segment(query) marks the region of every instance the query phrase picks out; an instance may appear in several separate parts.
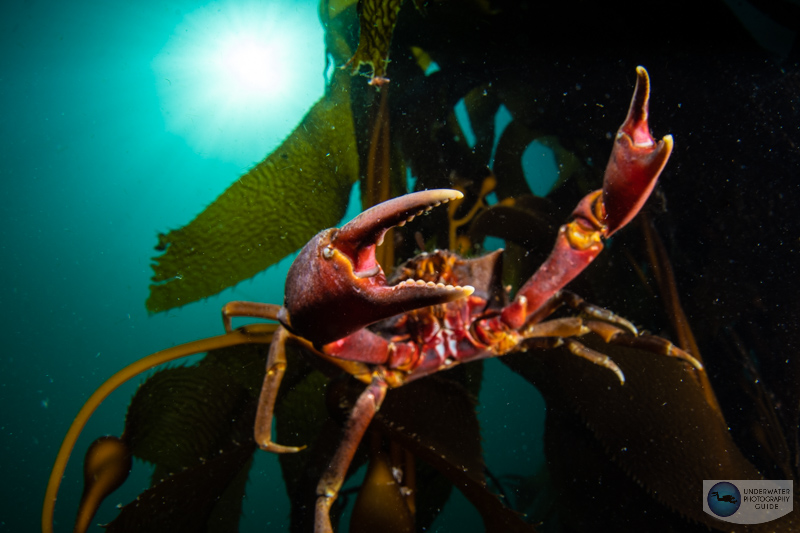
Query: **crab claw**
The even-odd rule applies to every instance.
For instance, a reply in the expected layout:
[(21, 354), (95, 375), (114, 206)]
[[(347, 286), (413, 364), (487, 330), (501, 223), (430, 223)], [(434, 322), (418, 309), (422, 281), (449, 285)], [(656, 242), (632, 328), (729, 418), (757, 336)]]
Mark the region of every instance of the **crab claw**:
[(673, 141), (669, 134), (656, 144), (649, 131), (648, 118), (649, 94), (649, 77), (644, 67), (637, 67), (637, 82), (626, 119), (619, 129), (605, 173), (603, 189), (592, 192), (582, 199), (573, 212), (573, 221), (561, 227), (553, 250), (547, 259), (527, 282), (521, 287), (512, 303), (504, 308), (501, 317), (505, 325), (517, 329), (534, 316), (548, 300), (585, 269), (603, 249), (605, 239), (627, 224), (639, 212), (649, 196), (672, 151)]
[(292, 331), (317, 345), (323, 345), (342, 338), (372, 323), (414, 309), (445, 303), (468, 296), (475, 290), (469, 286), (460, 287), (421, 281), (407, 280), (392, 286), (387, 285), (385, 276), (375, 257), (375, 251), (388, 229), (405, 223), (437, 206), (463, 196), (459, 191), (442, 189), (413, 193), (387, 201), (370, 208), (339, 229), (333, 228), (320, 232), (301, 251), (289, 270), (286, 285), (284, 306), (279, 317), (282, 323)]
[(667, 135), (657, 144), (649, 132), (648, 115), (650, 86), (648, 73), (644, 67), (639, 66), (636, 70), (637, 74), (637, 82), (626, 119), (618, 131), (614, 147), (605, 172), (603, 188), (603, 205), (605, 209), (606, 238), (627, 224), (640, 210), (651, 193), (671, 153), (673, 145), (672, 135)]

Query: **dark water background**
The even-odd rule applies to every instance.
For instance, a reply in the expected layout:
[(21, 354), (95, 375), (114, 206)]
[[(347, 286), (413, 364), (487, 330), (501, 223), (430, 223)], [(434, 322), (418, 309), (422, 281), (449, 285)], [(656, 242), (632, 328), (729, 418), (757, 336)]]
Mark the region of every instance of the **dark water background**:
[[(322, 29), (317, 18), (315, 1), (193, 3), (177, 1), (103, 2), (5, 2), (0, 19), (0, 141), (0, 171), (3, 187), (0, 232), (0, 311), (4, 342), (0, 363), (0, 531), (37, 531), (44, 492), (52, 462), (70, 422), (90, 393), (118, 369), (154, 351), (223, 332), (218, 309), (233, 298), (280, 303), (287, 261), (211, 299), (149, 317), (145, 306), (157, 233), (186, 224), (240, 175), (271, 151), (289, 132), (323, 91), (325, 66)], [(200, 60), (221, 33), (260, 16), (273, 19), (269, 31), (291, 31), (305, 45), (292, 47), (286, 86), (270, 99), (229, 110), (224, 92), (215, 89)], [(513, 397), (522, 388), (529, 399), (532, 387), (494, 360), (486, 366), (486, 379), (504, 383), (480, 402), (488, 467), (497, 474), (533, 475), (541, 464), (541, 450), (533, 450), (524, 434), (518, 447), (513, 443), (521, 431), (542, 426), (543, 406), (519, 405)], [(56, 531), (69, 531), (82, 486), (81, 457), (90, 441), (102, 434), (120, 434), (128, 401), (140, 380), (136, 379), (111, 396), (88, 424), (66, 472), (56, 509)], [(286, 524), (288, 505), (276, 457), (260, 452), (252, 469), (241, 531), (262, 531)], [(147, 485), (149, 468), (139, 462), (124, 488), (113, 495), (96, 519), (101, 523), (114, 518), (114, 504), (128, 502)], [(481, 524), (477, 514), (456, 492), (443, 516), (460, 514), (466, 523)]]

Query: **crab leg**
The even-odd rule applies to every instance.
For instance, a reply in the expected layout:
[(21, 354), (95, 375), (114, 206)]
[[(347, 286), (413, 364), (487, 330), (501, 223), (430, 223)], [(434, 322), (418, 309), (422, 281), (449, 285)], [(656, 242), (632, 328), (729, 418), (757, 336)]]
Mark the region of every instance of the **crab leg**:
[(271, 438), (273, 413), (279, 387), (285, 372), (286, 365), (285, 344), (290, 335), (283, 327), (279, 327), (275, 333), (270, 347), (265, 376), (259, 398), (254, 429), (254, 437), (258, 446), (263, 450), (275, 453), (293, 453), (302, 450), (305, 446), (298, 447), (281, 445), (273, 442)]
[[(307, 446), (285, 446), (272, 442), (271, 434), (273, 414), (278, 392), (286, 369), (285, 343), (292, 335), (281, 325), (275, 332), (270, 347), (262, 389), (259, 398), (254, 429), (254, 439), (258, 446), (263, 450), (275, 453), (292, 453), (300, 451)], [(232, 331), (231, 318), (236, 317), (247, 317), (277, 320), (281, 307), (276, 305), (255, 302), (239, 301), (233, 301), (223, 306), (222, 311), (223, 324), (227, 333)]]
[(232, 317), (244, 317), (259, 318), (278, 321), (280, 306), (265, 303), (242, 301), (232, 301), (223, 306), (222, 311), (222, 315), (223, 323), (226, 333), (232, 332)]
[(614, 372), (621, 384), (625, 384), (625, 377), (622, 371), (609, 356), (585, 346), (573, 337), (579, 337), (591, 332), (602, 338), (606, 343), (630, 347), (669, 357), (680, 359), (692, 365), (696, 371), (704, 375), (704, 366), (689, 353), (681, 349), (665, 339), (655, 336), (634, 334), (611, 323), (595, 320), (585, 320), (579, 317), (565, 317), (527, 325), (521, 333), (518, 343), (527, 349), (532, 348), (549, 349), (564, 346), (573, 354)]
[(561, 306), (565, 305), (585, 316), (616, 325), (627, 330), (635, 335), (639, 334), (637, 328), (628, 320), (606, 309), (587, 302), (582, 298), (573, 292), (565, 290), (561, 290), (556, 293), (535, 312), (529, 315), (527, 320), (528, 324), (537, 324), (549, 316)]
[(573, 213), (574, 220), (560, 228), (555, 246), (549, 257), (518, 292), (514, 301), (503, 310), (500, 320), (511, 329), (519, 329), (568, 283), (584, 270), (603, 249), (603, 241), (624, 226), (638, 213), (649, 196), (671, 152), (673, 144), (672, 137), (668, 135), (657, 143), (650, 134), (648, 125), (649, 77), (644, 67), (637, 67), (637, 82), (626, 119), (618, 131), (610, 159), (605, 172), (603, 189), (592, 192), (580, 201)]
[(337, 497), (343, 483), (348, 468), (368, 426), (384, 400), (388, 386), (384, 379), (379, 374), (373, 374), (372, 382), (361, 394), (356, 402), (346, 426), (343, 440), (322, 476), (317, 487), (317, 498), (315, 514), (315, 533), (332, 533), (332, 526), (329, 515), (330, 509)]

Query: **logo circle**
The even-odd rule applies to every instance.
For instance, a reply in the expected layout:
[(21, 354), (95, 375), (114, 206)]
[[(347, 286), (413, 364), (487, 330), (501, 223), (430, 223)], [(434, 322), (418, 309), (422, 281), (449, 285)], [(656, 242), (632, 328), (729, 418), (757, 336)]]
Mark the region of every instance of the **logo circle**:
[(707, 500), (710, 510), (716, 515), (722, 517), (728, 517), (735, 513), (740, 508), (741, 502), (741, 497), (739, 489), (733, 484), (729, 482), (719, 482), (710, 489), (707, 495)]

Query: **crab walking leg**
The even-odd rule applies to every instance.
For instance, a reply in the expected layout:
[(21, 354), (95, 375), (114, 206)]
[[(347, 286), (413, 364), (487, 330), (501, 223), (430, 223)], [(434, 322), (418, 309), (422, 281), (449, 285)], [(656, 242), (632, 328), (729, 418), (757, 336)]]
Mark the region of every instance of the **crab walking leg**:
[(660, 355), (681, 359), (693, 366), (696, 371), (704, 375), (705, 371), (702, 363), (686, 352), (665, 339), (655, 336), (634, 334), (614, 324), (596, 320), (588, 320), (578, 317), (567, 317), (545, 321), (527, 326), (521, 333), (520, 343), (525, 349), (532, 348), (550, 349), (564, 346), (573, 354), (614, 372), (622, 385), (626, 382), (622, 371), (610, 357), (586, 346), (574, 339), (592, 332), (599, 336), (607, 343), (634, 348)]
[(581, 317), (565, 317), (546, 321), (526, 327), (522, 332), (522, 341), (528, 347), (554, 348), (560, 346), (565, 346), (572, 353), (608, 370), (614, 372), (621, 384), (625, 383), (624, 375), (620, 369), (610, 357), (589, 348), (571, 338), (581, 336), (594, 331)]
[(285, 344), (290, 335), (284, 327), (279, 327), (273, 337), (273, 341), (270, 347), (265, 376), (258, 403), (256, 418), (254, 426), (254, 437), (258, 446), (263, 450), (275, 453), (292, 453), (300, 451), (306, 447), (285, 446), (271, 442), (271, 437), (273, 413), (278, 391), (286, 368)]
[[(526, 338), (541, 337), (560, 337), (583, 336), (591, 331), (603, 338), (605, 342), (637, 348), (658, 354), (677, 358), (686, 361), (699, 371), (704, 371), (703, 364), (689, 353), (663, 338), (647, 335), (641, 335), (635, 326), (627, 320), (606, 309), (589, 303), (579, 296), (569, 291), (563, 290), (557, 293), (538, 311), (529, 318), (529, 324), (521, 331)], [(586, 318), (575, 317), (540, 321), (545, 317), (551, 314), (562, 305), (565, 305), (583, 314)]]
[[(611, 334), (606, 342), (622, 346), (626, 346), (650, 352), (659, 355), (676, 358), (684, 361), (688, 363), (698, 372), (705, 373), (704, 365), (689, 353), (680, 348), (668, 340), (657, 336), (647, 335), (633, 336), (621, 330), (615, 331), (611, 330)], [(597, 325), (598, 324), (586, 323), (591, 329), (602, 336), (604, 336), (605, 332), (601, 332)]]
[(226, 333), (232, 332), (232, 325), (231, 321), (233, 317), (244, 317), (268, 319), (277, 321), (280, 308), (278, 305), (254, 302), (242, 301), (232, 301), (223, 306), (222, 311), (222, 315), (223, 323)]
[[(271, 437), (273, 413), (279, 388), (285, 372), (286, 366), (285, 343), (292, 335), (281, 325), (275, 332), (268, 357), (265, 376), (259, 398), (254, 429), (254, 437), (258, 446), (263, 450), (275, 453), (292, 453), (300, 451), (306, 447), (285, 446), (272, 442)], [(227, 303), (222, 309), (222, 318), (226, 332), (232, 332), (231, 318), (236, 317), (246, 317), (278, 320), (281, 307), (276, 305), (256, 302), (236, 301)]]
[(336, 499), (343, 483), (348, 468), (368, 426), (384, 400), (388, 386), (383, 377), (377, 374), (373, 374), (372, 382), (358, 398), (347, 423), (343, 440), (321, 478), (317, 488), (317, 497), (315, 516), (315, 533), (332, 533), (333, 529), (330, 520), (329, 514), (331, 506)]
[(565, 338), (563, 343), (571, 353), (587, 360), (594, 364), (612, 371), (616, 375), (622, 386), (625, 382), (625, 378), (623, 373), (616, 363), (608, 356), (590, 348), (575, 340), (570, 338)]
[(623, 328), (636, 335), (639, 333), (637, 328), (628, 320), (606, 309), (587, 302), (582, 298), (576, 294), (566, 290), (559, 290), (551, 298), (542, 305), (540, 309), (530, 315), (527, 320), (527, 324), (536, 324), (540, 322), (564, 305), (589, 317), (616, 325)]

